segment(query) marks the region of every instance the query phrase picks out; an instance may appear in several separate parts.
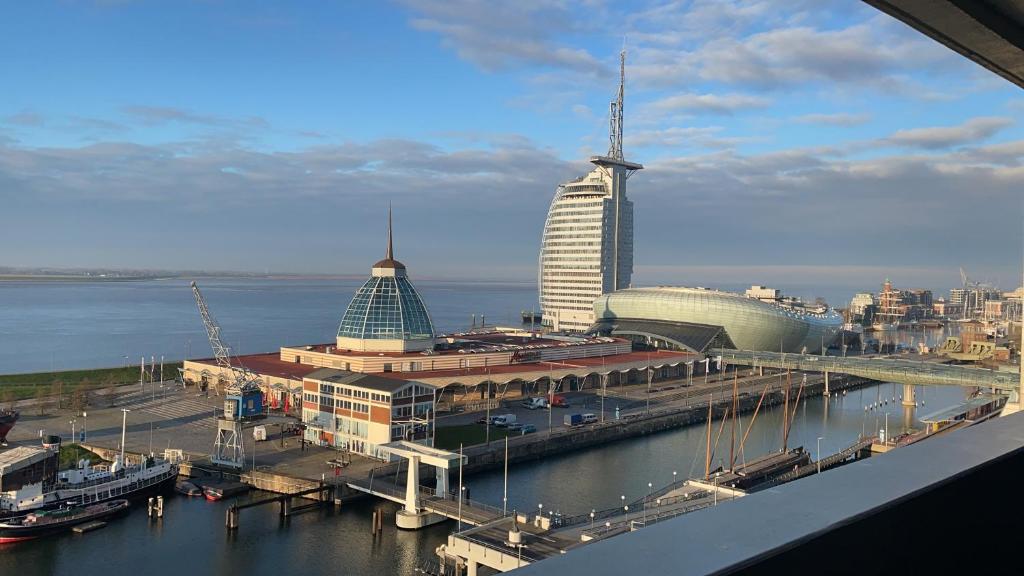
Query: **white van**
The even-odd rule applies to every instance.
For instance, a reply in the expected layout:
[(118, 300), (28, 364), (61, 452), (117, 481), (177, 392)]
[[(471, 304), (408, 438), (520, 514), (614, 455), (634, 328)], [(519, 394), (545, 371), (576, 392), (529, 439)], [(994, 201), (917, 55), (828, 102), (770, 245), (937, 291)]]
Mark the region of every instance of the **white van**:
[(516, 416), (513, 414), (506, 414), (497, 416), (493, 420), (493, 425), (496, 427), (506, 427), (516, 422)]
[(598, 421), (598, 419), (596, 415), (592, 413), (586, 413), (582, 415), (582, 424), (589, 424), (594, 423)]
[(548, 400), (543, 397), (531, 397), (533, 398), (528, 398), (521, 403), (526, 408), (532, 410), (546, 408), (548, 407)]

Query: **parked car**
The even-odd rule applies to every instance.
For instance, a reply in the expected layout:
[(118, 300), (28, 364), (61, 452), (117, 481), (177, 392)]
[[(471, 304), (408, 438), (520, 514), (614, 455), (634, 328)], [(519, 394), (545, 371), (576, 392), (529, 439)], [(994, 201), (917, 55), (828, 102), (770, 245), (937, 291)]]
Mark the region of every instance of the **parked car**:
[(511, 432), (518, 432), (522, 430), (524, 426), (523, 424), (516, 422), (518, 423), (513, 423), (507, 426), (507, 429)]
[(552, 404), (554, 407), (567, 408), (571, 405), (569, 403), (564, 396), (560, 395), (552, 395)]
[(522, 434), (533, 433), (537, 431), (537, 427), (531, 424), (526, 424), (521, 426), (520, 433)]
[(598, 421), (598, 419), (596, 415), (592, 413), (586, 413), (582, 415), (582, 424), (589, 424), (594, 423)]
[[(487, 416), (486, 415), (477, 419), (476, 422), (478, 424), (488, 424)], [(500, 416), (490, 416), (490, 424), (495, 426), (496, 421)]]

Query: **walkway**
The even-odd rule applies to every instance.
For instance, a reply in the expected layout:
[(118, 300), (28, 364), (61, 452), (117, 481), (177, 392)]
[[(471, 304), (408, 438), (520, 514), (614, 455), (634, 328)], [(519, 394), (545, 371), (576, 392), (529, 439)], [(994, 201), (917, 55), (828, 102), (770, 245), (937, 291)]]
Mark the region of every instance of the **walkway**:
[(947, 385), (992, 388), (1004, 392), (1015, 392), (1020, 388), (1019, 374), (959, 365), (940, 364), (935, 362), (876, 357), (869, 358), (828, 356), (760, 351), (747, 351), (724, 349), (716, 349), (713, 354), (722, 356), (726, 363), (759, 367), (783, 368), (808, 372), (843, 373), (879, 381), (915, 385)]
[[(432, 489), (420, 487), (419, 494), (419, 505), (423, 510), (472, 525), (477, 526), (489, 523), (499, 519), (507, 515), (500, 509), (472, 500), (464, 501), (460, 507), (458, 501), (444, 497), (437, 496)], [(402, 505), (406, 505), (406, 487), (401, 484), (394, 484), (385, 480), (367, 477), (356, 479), (345, 479), (346, 484), (352, 489), (395, 502)]]

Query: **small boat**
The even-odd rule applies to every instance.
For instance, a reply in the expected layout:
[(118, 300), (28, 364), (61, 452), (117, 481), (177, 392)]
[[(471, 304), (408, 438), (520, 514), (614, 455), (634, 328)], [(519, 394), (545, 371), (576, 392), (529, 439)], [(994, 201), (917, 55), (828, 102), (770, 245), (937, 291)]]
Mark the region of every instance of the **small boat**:
[(219, 501), (224, 497), (224, 493), (222, 489), (215, 487), (207, 487), (203, 489), (203, 493), (206, 499), (210, 501)]
[(203, 495), (203, 490), (199, 486), (187, 481), (180, 481), (175, 486), (175, 491), (186, 496), (199, 496)]
[(127, 510), (129, 506), (128, 500), (122, 499), (102, 502), (83, 507), (74, 506), (34, 511), (24, 516), (10, 518), (0, 524), (0, 543), (10, 543), (33, 539), (67, 531), (76, 526), (110, 517)]

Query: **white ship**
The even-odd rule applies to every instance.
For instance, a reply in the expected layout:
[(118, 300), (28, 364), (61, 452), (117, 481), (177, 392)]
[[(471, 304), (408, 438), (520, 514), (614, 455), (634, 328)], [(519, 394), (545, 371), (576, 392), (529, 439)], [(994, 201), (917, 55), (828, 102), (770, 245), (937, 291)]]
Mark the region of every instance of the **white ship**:
[(111, 464), (91, 465), (88, 459), (80, 460), (75, 468), (58, 472), (58, 454), (48, 449), (29, 447), (19, 447), (0, 454), (0, 517), (24, 514), (30, 511), (64, 504), (85, 505), (115, 499), (135, 499), (158, 493), (172, 487), (178, 473), (177, 463), (172, 458), (152, 456), (143, 457), (139, 463), (125, 464), (123, 455), (118, 455)]

